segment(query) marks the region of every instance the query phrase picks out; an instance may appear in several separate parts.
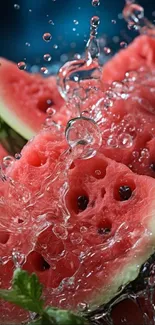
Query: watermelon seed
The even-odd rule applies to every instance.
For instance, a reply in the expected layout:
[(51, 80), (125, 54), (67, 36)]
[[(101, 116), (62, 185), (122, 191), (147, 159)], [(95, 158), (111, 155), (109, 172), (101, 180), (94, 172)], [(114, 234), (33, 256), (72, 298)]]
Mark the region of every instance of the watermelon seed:
[(122, 186), (120, 186), (119, 190), (120, 200), (123, 201), (128, 200), (131, 196), (132, 195), (132, 191), (130, 187), (126, 185)]
[(87, 196), (83, 195), (84, 196), (79, 196), (77, 200), (78, 208), (80, 211), (84, 211), (86, 209), (89, 202), (89, 200)]
[(44, 259), (43, 261), (43, 265), (42, 266), (43, 270), (47, 270), (51, 267), (50, 266)]

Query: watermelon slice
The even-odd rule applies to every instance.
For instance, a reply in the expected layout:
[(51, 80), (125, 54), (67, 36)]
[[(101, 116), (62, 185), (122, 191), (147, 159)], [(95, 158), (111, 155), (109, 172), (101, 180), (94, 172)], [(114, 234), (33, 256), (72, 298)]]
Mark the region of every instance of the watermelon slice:
[(103, 82), (108, 83), (110, 83), (114, 81), (120, 81), (125, 78), (124, 77), (126, 72), (129, 71), (137, 71), (139, 68), (143, 67), (148, 68), (152, 68), (155, 64), (155, 38), (143, 35), (136, 38), (135, 39), (127, 48), (122, 50), (116, 54), (113, 58), (104, 65), (102, 73)]
[[(0, 239), (1, 258), (0, 275), (1, 288), (9, 288), (14, 265), (20, 265), (30, 272), (35, 271), (45, 287), (44, 293), (47, 303), (57, 306), (76, 310), (86, 305), (91, 311), (99, 306), (108, 302), (131, 281), (137, 277), (141, 266), (154, 251), (155, 245), (154, 220), (155, 212), (155, 181), (147, 176), (139, 176), (133, 173), (125, 166), (107, 158), (103, 154), (99, 154), (93, 158), (82, 161), (77, 160), (73, 162), (70, 155), (64, 154), (67, 144), (61, 133), (45, 129), (23, 148), (21, 159), (8, 168), (7, 176), (8, 180), (1, 184), (0, 221), (1, 226)], [(0, 307), (1, 313), (0, 317), (1, 323), (12, 322), (18, 323), (27, 319), (27, 315), (17, 312), (16, 308), (0, 301)]]
[(5, 59), (1, 58), (0, 61), (1, 65), (0, 70), (0, 76), (1, 80), (0, 87), (0, 115), (3, 120), (12, 128), (26, 139), (29, 139), (36, 134), (36, 132), (40, 130), (41, 126), (44, 122), (46, 117), (46, 111), (48, 107), (51, 107), (58, 111), (64, 102), (59, 93), (57, 89), (56, 83), (56, 79), (54, 77), (44, 78), (40, 75), (30, 74), (24, 71), (18, 69), (17, 65)]

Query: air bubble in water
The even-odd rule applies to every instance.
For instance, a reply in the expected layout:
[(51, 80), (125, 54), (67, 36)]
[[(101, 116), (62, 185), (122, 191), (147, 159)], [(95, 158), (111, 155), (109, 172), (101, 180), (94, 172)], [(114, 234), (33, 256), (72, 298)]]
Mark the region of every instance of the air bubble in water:
[(20, 9), (20, 5), (18, 4), (14, 4), (14, 9), (19, 10)]
[(52, 35), (49, 33), (44, 33), (43, 36), (43, 40), (47, 42), (50, 42), (52, 38)]
[(55, 114), (56, 112), (56, 110), (52, 107), (48, 107), (48, 109), (46, 111), (47, 114), (50, 115), (50, 116)]
[(73, 20), (74, 24), (77, 25), (79, 24), (78, 20)]
[(131, 135), (126, 133), (123, 133), (119, 135), (118, 138), (118, 147), (121, 148), (121, 147), (124, 148), (128, 148), (132, 147), (133, 143), (132, 137)]
[(53, 47), (54, 49), (58, 49), (58, 45), (56, 44), (54, 44)]
[(30, 47), (32, 45), (28, 42), (27, 42), (24, 44), (28, 47)]
[(44, 74), (48, 74), (48, 69), (45, 67), (41, 67), (40, 71)]
[(53, 228), (53, 231), (55, 235), (59, 238), (63, 239), (67, 239), (68, 233), (67, 229), (63, 226), (57, 225), (56, 224)]
[(77, 245), (81, 243), (82, 242), (82, 238), (81, 234), (77, 233), (71, 233), (70, 238), (71, 242), (73, 243), (71, 244)]
[(86, 312), (88, 310), (88, 306), (87, 303), (83, 302), (79, 302), (81, 303), (78, 303), (77, 308), (79, 312)]
[(110, 21), (114, 24), (116, 24), (116, 20), (112, 20)]
[(50, 54), (44, 54), (44, 56), (43, 57), (45, 61), (50, 62), (52, 58)]
[(83, 117), (79, 117), (74, 119), (73, 119), (68, 122), (65, 133), (67, 141), (71, 148), (74, 149), (75, 154), (78, 155), (78, 158), (85, 159), (91, 158), (91, 157), (95, 156), (102, 142), (102, 137), (98, 127), (92, 119)]
[(92, 0), (92, 6), (96, 7), (100, 5), (100, 0)]
[(25, 70), (26, 68), (26, 63), (23, 61), (20, 62), (19, 61), (17, 65), (20, 70)]

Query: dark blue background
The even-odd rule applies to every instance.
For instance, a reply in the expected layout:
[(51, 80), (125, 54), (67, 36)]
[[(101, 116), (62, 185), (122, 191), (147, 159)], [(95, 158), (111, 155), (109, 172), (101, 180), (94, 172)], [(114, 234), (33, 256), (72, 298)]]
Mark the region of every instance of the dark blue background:
[[(99, 35), (101, 36), (106, 35), (107, 40), (113, 51), (113, 52), (119, 48), (119, 43), (113, 43), (113, 36), (119, 35), (120, 41), (125, 40), (129, 42), (137, 34), (130, 31), (126, 28), (126, 24), (123, 20), (118, 18), (118, 14), (122, 12), (125, 0), (100, 0), (100, 6), (96, 8), (91, 6), (91, 0), (13, 0), (2, 0), (0, 7), (0, 56), (2, 56), (17, 62), (25, 59), (30, 64), (42, 63), (43, 54), (50, 53), (52, 57), (51, 63), (55, 65), (55, 62), (66, 59), (60, 55), (65, 53), (71, 56), (78, 52), (82, 53), (89, 35), (89, 22), (92, 15), (98, 14), (101, 19), (101, 23), (99, 27)], [(152, 22), (155, 17), (152, 16), (152, 12), (155, 11), (155, 0), (142, 0), (138, 2), (145, 7), (145, 14)], [(48, 43), (42, 40), (42, 34), (49, 31), (52, 35), (52, 40)], [(14, 7), (15, 2), (20, 5), (20, 9), (16, 10)], [(80, 21), (78, 25), (74, 25), (73, 19)], [(52, 18), (54, 25), (47, 23)], [(116, 25), (111, 22), (112, 19), (116, 20)], [(53, 48), (54, 44), (58, 45), (57, 49)], [(26, 42), (30, 43), (30, 47), (25, 45)], [(76, 27), (76, 31), (72, 30)]]

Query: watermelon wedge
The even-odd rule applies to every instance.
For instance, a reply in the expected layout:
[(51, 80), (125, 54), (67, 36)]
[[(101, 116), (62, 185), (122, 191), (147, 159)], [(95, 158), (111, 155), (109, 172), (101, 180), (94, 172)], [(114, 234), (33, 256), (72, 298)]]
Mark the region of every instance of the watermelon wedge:
[[(155, 246), (154, 220), (155, 216), (155, 181), (150, 177), (136, 175), (125, 166), (105, 157), (102, 153), (93, 158), (81, 161), (72, 159), (70, 155), (63, 153), (67, 148), (67, 143), (59, 131), (43, 130), (23, 148), (21, 158), (8, 168), (7, 176), (8, 180), (1, 183), (0, 222), (1, 227), (0, 238), (1, 259), (0, 274), (0, 281), (2, 289), (10, 287), (10, 282), (15, 265), (19, 265), (30, 272), (35, 271), (44, 285), (44, 293), (47, 303), (64, 308), (77, 310), (84, 306), (92, 310), (108, 302), (130, 282), (137, 278), (141, 266), (150, 256), (154, 252)], [(17, 308), (1, 301), (0, 306), (1, 313), (0, 317), (1, 323), (21, 322), (27, 320), (27, 314), (17, 312)]]
[(64, 102), (59, 93), (57, 89), (56, 83), (56, 79), (54, 77), (44, 78), (40, 75), (31, 74), (27, 72), (19, 70), (16, 64), (5, 59), (1, 57), (0, 62), (1, 63), (0, 70), (0, 76), (1, 80), (0, 85), (0, 116), (9, 126), (26, 139), (29, 139), (36, 134), (36, 132), (40, 130), (41, 126), (45, 121), (46, 115), (46, 111), (48, 107), (52, 107), (57, 111), (62, 106)]
[(124, 77), (126, 72), (129, 71), (137, 71), (138, 69), (143, 67), (149, 69), (155, 66), (155, 38), (143, 35), (136, 38), (135, 39), (127, 48), (120, 51), (109, 61), (104, 65), (102, 73), (103, 82), (108, 83), (110, 83), (114, 81), (120, 81), (125, 78)]

